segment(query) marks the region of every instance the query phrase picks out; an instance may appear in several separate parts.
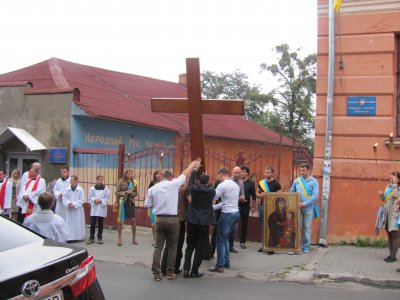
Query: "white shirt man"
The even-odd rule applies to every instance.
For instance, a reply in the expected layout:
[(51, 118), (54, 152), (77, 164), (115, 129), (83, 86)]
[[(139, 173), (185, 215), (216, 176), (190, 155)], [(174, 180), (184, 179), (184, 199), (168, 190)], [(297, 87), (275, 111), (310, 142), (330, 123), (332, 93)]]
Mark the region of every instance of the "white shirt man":
[(53, 197), (51, 193), (45, 192), (40, 195), (38, 201), (41, 210), (36, 212), (29, 216), (25, 219), (23, 225), (36, 232), (37, 232), (46, 237), (60, 242), (65, 242), (68, 238), (68, 234), (67, 227), (63, 219), (59, 216), (54, 214), (51, 208), (53, 204)]
[(228, 241), (229, 237), (234, 229), (234, 227), (239, 218), (239, 210), (238, 206), (240, 189), (238, 185), (228, 177), (228, 171), (224, 168), (218, 169), (218, 178), (221, 182), (216, 189), (215, 199), (222, 198), (220, 203), (213, 205), (214, 210), (221, 209), (221, 215), (218, 221), (217, 228), (217, 237), (216, 241), (217, 251), (217, 261), (215, 266), (208, 271), (223, 273), (225, 268), (230, 268), (230, 260), (229, 253), (230, 251)]
[(215, 199), (222, 198), (222, 200), (220, 203), (213, 205), (214, 210), (222, 209), (221, 210), (222, 213), (231, 213), (238, 212), (239, 210), (238, 206), (240, 189), (237, 183), (230, 179), (227, 179), (220, 183), (216, 189), (216, 194)]
[[(19, 195), (19, 199), (17, 203), (18, 206), (21, 207), (21, 213), (26, 215), (26, 213), (30, 214), (41, 209), (38, 204), (38, 198), (40, 194), (46, 191), (46, 183), (44, 179), (40, 177), (38, 173), (38, 169), (31, 168), (29, 177), (28, 181), (21, 187), (22, 192)], [(32, 204), (33, 206), (33, 211), (29, 211)]]
[(0, 169), (0, 214), (10, 217), (11, 212), (11, 208), (12, 188), (12, 183), (9, 179), (5, 177), (5, 173), (4, 171)]
[[(145, 207), (153, 207), (154, 215), (177, 215), (178, 203), (178, 195), (180, 187), (185, 184), (186, 178), (185, 174), (171, 180), (167, 180), (165, 179), (156, 185), (149, 189), (148, 194), (145, 201)], [(165, 199), (168, 198), (168, 201)]]
[(63, 205), (67, 208), (66, 215), (66, 222), (68, 230), (69, 236), (68, 241), (80, 241), (85, 239), (86, 230), (85, 229), (85, 218), (83, 206), (84, 200), (84, 192), (82, 188), (78, 185), (78, 177), (74, 175), (70, 177), (71, 186), (68, 187), (63, 195)]
[(55, 184), (53, 191), (54, 196), (56, 199), (56, 204), (55, 213), (61, 217), (66, 221), (66, 216), (67, 208), (63, 205), (62, 200), (66, 189), (71, 185), (70, 183), (69, 172), (68, 168), (64, 167), (63, 166), (60, 170), (61, 174), (61, 178), (58, 179)]
[(176, 277), (173, 271), (174, 270), (179, 232), (179, 219), (177, 215), (178, 209), (178, 200), (179, 188), (185, 183), (186, 179), (193, 169), (200, 166), (200, 158), (189, 165), (178, 178), (174, 179), (172, 173), (168, 171), (164, 171), (164, 180), (149, 189), (145, 202), (145, 207), (153, 207), (154, 213), (157, 217), (156, 226), (156, 239), (154, 247), (152, 270), (152, 272), (156, 281), (160, 281), (162, 277), (160, 273), (160, 265), (161, 253), (163, 249), (165, 241), (168, 248), (167, 270), (167, 279), (175, 279)]

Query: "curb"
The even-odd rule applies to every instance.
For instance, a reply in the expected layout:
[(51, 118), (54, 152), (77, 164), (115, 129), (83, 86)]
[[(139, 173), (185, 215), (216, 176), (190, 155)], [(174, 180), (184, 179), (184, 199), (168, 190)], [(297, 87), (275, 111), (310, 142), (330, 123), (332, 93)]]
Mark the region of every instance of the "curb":
[(363, 276), (358, 276), (351, 274), (338, 274), (318, 273), (314, 273), (314, 279), (328, 279), (337, 282), (349, 282), (366, 285), (377, 287), (394, 288), (400, 288), (400, 280), (392, 279), (379, 279), (371, 278)]

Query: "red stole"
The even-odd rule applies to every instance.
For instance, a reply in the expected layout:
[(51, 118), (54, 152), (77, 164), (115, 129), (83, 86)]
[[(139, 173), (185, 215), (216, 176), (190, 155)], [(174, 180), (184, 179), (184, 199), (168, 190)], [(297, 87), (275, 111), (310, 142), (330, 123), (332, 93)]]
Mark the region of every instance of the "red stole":
[(2, 186), (0, 190), (0, 208), (3, 209), (4, 209), (5, 198), (5, 194), (6, 188), (8, 181), (7, 177), (6, 179), (4, 179)]
[[(32, 214), (33, 211), (34, 203), (29, 200), (27, 211), (25, 215), (25, 218)], [(40, 176), (38, 175), (34, 184), (32, 188), (31, 192), (35, 191), (37, 189), (39, 181), (40, 181)], [(27, 183), (26, 182), (25, 190), (27, 190), (32, 180), (33, 179), (29, 179)]]

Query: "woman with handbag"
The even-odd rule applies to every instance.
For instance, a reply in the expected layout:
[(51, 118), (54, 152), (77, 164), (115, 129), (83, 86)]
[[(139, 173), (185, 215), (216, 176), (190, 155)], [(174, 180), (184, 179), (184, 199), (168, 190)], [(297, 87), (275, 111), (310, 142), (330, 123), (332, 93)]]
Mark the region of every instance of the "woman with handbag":
[(389, 256), (383, 260), (389, 263), (396, 261), (396, 256), (399, 245), (398, 227), (397, 227), (396, 223), (399, 218), (398, 202), (398, 184), (400, 177), (400, 172), (392, 172), (390, 175), (390, 183), (386, 187), (384, 192), (379, 191), (380, 197), (383, 202), (381, 213), (381, 219), (379, 222), (381, 228), (385, 228), (388, 236), (388, 240)]
[(132, 235), (132, 241), (134, 245), (137, 245), (138, 243), (136, 239), (136, 232), (135, 209), (135, 197), (138, 195), (137, 190), (137, 180), (133, 179), (133, 172), (130, 168), (124, 172), (123, 177), (119, 179), (117, 186), (116, 197), (117, 197), (115, 207), (116, 205), (118, 211), (117, 218), (118, 246), (122, 246), (122, 229), (125, 219), (131, 219)]

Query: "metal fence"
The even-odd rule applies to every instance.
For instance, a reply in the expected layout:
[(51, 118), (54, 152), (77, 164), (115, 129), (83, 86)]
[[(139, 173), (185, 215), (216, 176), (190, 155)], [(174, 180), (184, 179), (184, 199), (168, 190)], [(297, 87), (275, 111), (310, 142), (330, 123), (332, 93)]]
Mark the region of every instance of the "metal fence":
[[(190, 148), (186, 147), (179, 149), (163, 147), (164, 146), (154, 146), (132, 153), (125, 153), (124, 146), (120, 145), (119, 149), (100, 149), (74, 148), (73, 166), (70, 173), (77, 175), (81, 185), (87, 193), (90, 187), (95, 184), (97, 175), (102, 174), (105, 179), (105, 184), (109, 187), (111, 194), (110, 205), (114, 199), (114, 197), (118, 180), (126, 169), (133, 169), (134, 177), (139, 182), (138, 187), (138, 195), (136, 205), (143, 208), (148, 187), (153, 178), (153, 173), (157, 170), (169, 170), (176, 175), (180, 174), (187, 166), (191, 160)], [(279, 173), (281, 161), (281, 146), (267, 145), (250, 154), (240, 151), (231, 156), (216, 152), (206, 147), (205, 152), (205, 164), (207, 172), (210, 176), (210, 182), (215, 182), (218, 169), (224, 167), (230, 171), (234, 166), (248, 165), (251, 171), (250, 177), (256, 183), (263, 178), (265, 166), (269, 165), (274, 167), (276, 171), (275, 176), (279, 180)], [(306, 150), (300, 145), (295, 145), (294, 148), (292, 168), (292, 179), (298, 176), (299, 165), (304, 162), (312, 163), (312, 159)], [(257, 212), (250, 215), (256, 216)]]

